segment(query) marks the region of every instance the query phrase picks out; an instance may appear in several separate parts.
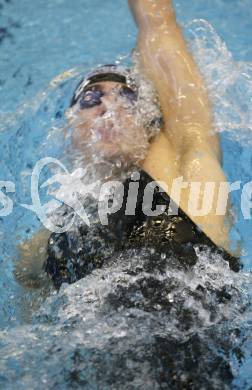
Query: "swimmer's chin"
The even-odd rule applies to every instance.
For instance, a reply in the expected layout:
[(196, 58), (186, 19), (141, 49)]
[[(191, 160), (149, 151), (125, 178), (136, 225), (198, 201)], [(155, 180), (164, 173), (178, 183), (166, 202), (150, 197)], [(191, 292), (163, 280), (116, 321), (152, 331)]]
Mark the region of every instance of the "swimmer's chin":
[(102, 140), (102, 141), (97, 142), (96, 147), (100, 152), (107, 153), (115, 153), (120, 150), (119, 144), (114, 143), (107, 141)]
[(98, 142), (96, 146), (97, 154), (103, 159), (107, 161), (116, 163), (117, 161), (122, 159), (130, 162), (131, 158), (131, 154), (129, 149), (128, 151), (127, 148), (123, 148), (119, 145), (111, 143), (102, 142)]

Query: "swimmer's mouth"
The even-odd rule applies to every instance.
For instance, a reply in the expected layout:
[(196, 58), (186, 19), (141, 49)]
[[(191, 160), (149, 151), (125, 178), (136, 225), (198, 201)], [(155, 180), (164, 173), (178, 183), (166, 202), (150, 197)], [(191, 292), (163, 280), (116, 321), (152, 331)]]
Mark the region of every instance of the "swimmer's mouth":
[(116, 142), (118, 137), (118, 133), (113, 126), (109, 127), (104, 127), (96, 128), (95, 131), (98, 136), (100, 141), (105, 142), (115, 143)]

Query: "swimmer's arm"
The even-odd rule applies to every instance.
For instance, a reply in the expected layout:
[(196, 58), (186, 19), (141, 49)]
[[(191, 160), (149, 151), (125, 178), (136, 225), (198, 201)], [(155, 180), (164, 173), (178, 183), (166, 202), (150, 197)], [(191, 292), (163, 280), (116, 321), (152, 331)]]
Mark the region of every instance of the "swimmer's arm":
[[(202, 183), (215, 182), (216, 188), (214, 196), (215, 206), (218, 193), (218, 184), (226, 179), (220, 163), (220, 151), (218, 135), (213, 130), (211, 107), (206, 89), (202, 78), (197, 66), (188, 50), (180, 28), (177, 23), (171, 0), (128, 0), (139, 29), (138, 46), (141, 63), (146, 74), (152, 80), (159, 96), (165, 122), (164, 131), (151, 145), (150, 152), (146, 159), (144, 167), (154, 178), (168, 183), (169, 190), (171, 179), (167, 180), (167, 170), (169, 155), (175, 155), (177, 160), (177, 168), (173, 170), (173, 178), (183, 176), (184, 181), (197, 181)], [(217, 244), (229, 250), (229, 242), (228, 233), (230, 226), (227, 225), (225, 215), (218, 216), (213, 208), (206, 216), (194, 216), (190, 213), (188, 201), (189, 197), (189, 190), (183, 190), (180, 205), (196, 224), (200, 225), (205, 233)], [(166, 141), (167, 147), (165, 153), (164, 146)], [(167, 141), (161, 140), (164, 135)], [(175, 160), (171, 156), (170, 161)]]
[(43, 265), (45, 262), (47, 254), (47, 243), (50, 236), (51, 232), (44, 228), (43, 228), (30, 239), (26, 241), (18, 246), (18, 259), (14, 269), (14, 274), (15, 278), (22, 286), (31, 288), (35, 288), (40, 287), (47, 282), (47, 279), (44, 271), (43, 270)]
[(182, 155), (188, 149), (198, 143), (208, 145), (219, 160), (220, 158), (220, 152), (218, 136), (213, 130), (211, 111), (211, 107), (203, 80), (197, 66), (188, 50), (181, 30), (176, 21), (176, 17), (170, 0), (128, 0), (139, 29), (138, 44), (138, 49), (140, 53), (140, 59), (146, 74), (153, 82), (158, 93), (165, 122), (165, 133), (173, 147)]

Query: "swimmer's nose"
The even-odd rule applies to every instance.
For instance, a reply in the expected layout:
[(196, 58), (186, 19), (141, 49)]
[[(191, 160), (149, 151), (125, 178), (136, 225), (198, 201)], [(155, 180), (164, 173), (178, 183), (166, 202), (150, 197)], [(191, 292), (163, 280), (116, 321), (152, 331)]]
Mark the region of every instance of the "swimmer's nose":
[(113, 112), (120, 111), (121, 107), (121, 103), (119, 98), (118, 98), (117, 94), (109, 94), (105, 96), (102, 96), (101, 99), (101, 105), (100, 103), (97, 107), (97, 112), (96, 110), (97, 115), (102, 116), (107, 114), (111, 112), (112, 113)]
[(98, 112), (98, 115), (101, 116), (102, 116), (107, 113), (108, 110), (106, 104), (105, 105), (103, 101), (97, 108)]

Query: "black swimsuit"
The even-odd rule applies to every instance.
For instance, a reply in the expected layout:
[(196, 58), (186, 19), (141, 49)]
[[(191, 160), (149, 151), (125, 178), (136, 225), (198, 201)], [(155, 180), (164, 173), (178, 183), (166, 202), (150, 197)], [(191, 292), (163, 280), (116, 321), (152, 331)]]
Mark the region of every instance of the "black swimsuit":
[[(82, 278), (97, 268), (101, 267), (113, 254), (122, 252), (122, 250), (148, 248), (151, 256), (163, 256), (168, 262), (175, 258), (180, 267), (190, 267), (197, 263), (197, 251), (208, 250), (219, 254), (228, 262), (231, 269), (237, 273), (240, 269), (240, 262), (238, 258), (232, 256), (222, 248), (216, 246), (196, 224), (179, 208), (177, 215), (168, 215), (168, 210), (176, 205), (165, 192), (159, 192), (158, 186), (155, 190), (151, 207), (154, 211), (157, 205), (166, 205), (165, 212), (159, 216), (146, 216), (142, 209), (143, 198), (146, 185), (154, 180), (145, 172), (140, 170), (139, 188), (135, 216), (125, 214), (128, 191), (131, 180), (127, 179), (124, 184), (124, 200), (122, 208), (117, 212), (109, 216), (109, 226), (104, 226), (100, 223), (95, 223), (89, 228), (82, 223), (78, 224), (75, 228), (68, 232), (60, 234), (53, 233), (50, 237), (48, 243), (48, 255), (44, 269), (50, 276), (56, 288), (60, 287), (63, 282), (72, 283)], [(97, 208), (92, 211), (97, 214)]]

